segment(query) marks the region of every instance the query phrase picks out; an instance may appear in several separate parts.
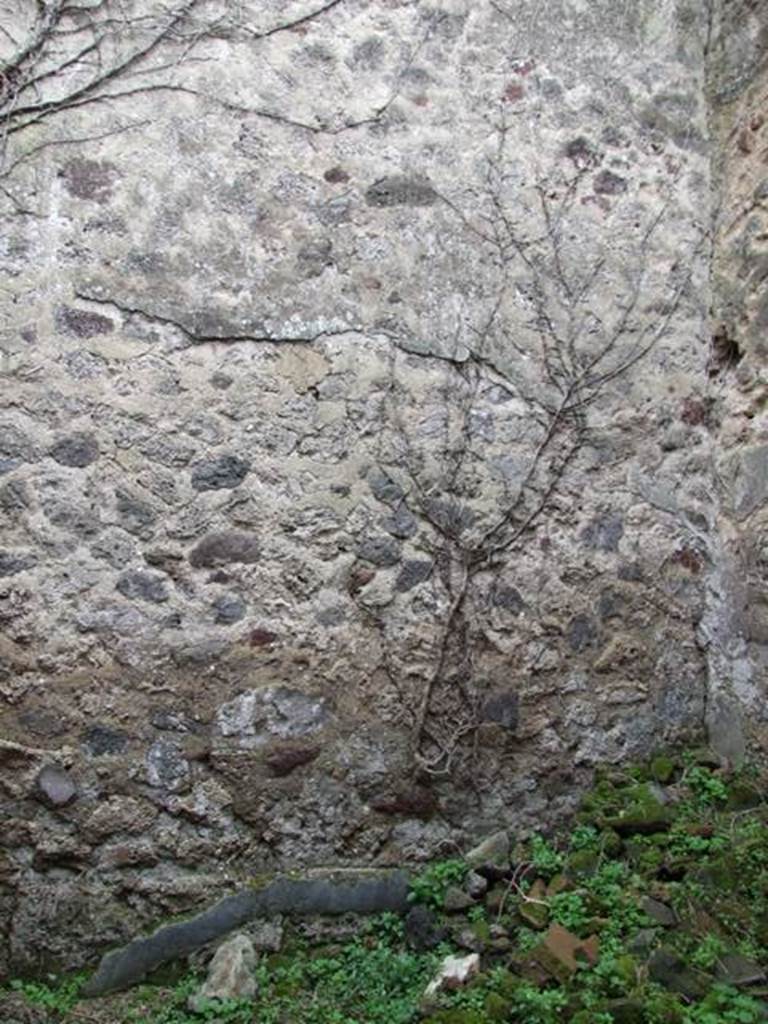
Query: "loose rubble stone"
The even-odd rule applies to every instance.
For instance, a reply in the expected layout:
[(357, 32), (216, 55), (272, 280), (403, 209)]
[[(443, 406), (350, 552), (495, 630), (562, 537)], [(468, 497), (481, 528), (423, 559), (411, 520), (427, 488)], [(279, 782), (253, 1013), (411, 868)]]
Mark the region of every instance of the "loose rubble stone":
[(669, 950), (662, 948), (653, 953), (648, 962), (648, 972), (651, 980), (674, 992), (681, 993), (686, 999), (695, 1000), (703, 998), (708, 990), (708, 985), (702, 976), (687, 966), (684, 960)]
[(447, 956), (441, 964), (437, 976), (430, 982), (425, 991), (424, 998), (428, 1002), (441, 992), (446, 991), (453, 991), (466, 985), (480, 971), (480, 957), (476, 952), (463, 957), (457, 956)]
[(256, 965), (256, 953), (251, 939), (243, 933), (234, 936), (218, 948), (210, 964), (206, 980), (198, 992), (189, 998), (189, 1008), (194, 1012), (205, 1012), (209, 1001), (238, 1000), (252, 999), (257, 993), (257, 984), (253, 973)]
[(490, 836), (477, 846), (466, 853), (463, 858), (470, 867), (483, 874), (508, 870), (511, 846), (509, 834), (505, 831), (500, 831)]
[(599, 939), (594, 935), (582, 940), (555, 922), (549, 927), (542, 943), (535, 948), (532, 955), (547, 972), (560, 983), (565, 983), (578, 969), (580, 963), (595, 966), (599, 957)]
[(715, 969), (717, 979), (726, 984), (741, 987), (764, 983), (766, 979), (766, 973), (760, 965), (753, 960), (738, 953), (731, 952), (722, 954), (718, 959)]
[(222, 737), (237, 737), (240, 745), (246, 748), (255, 748), (266, 744), (270, 739), (277, 738), (286, 740), (311, 734), (323, 729), (330, 716), (327, 700), (284, 687), (270, 686), (260, 690), (249, 690), (233, 701), (221, 706), (216, 714), (216, 729)]
[(464, 881), (464, 887), (466, 892), (474, 899), (480, 899), (484, 896), (488, 889), (489, 884), (487, 879), (475, 871), (469, 871)]
[(408, 912), (404, 920), (404, 932), (407, 943), (414, 949), (420, 952), (435, 948), (444, 940), (446, 933), (445, 928), (440, 925), (434, 912), (423, 905), (415, 905)]
[(665, 904), (651, 897), (646, 896), (641, 903), (641, 908), (645, 914), (658, 924), (664, 927), (674, 927), (678, 922), (677, 916), (673, 909), (669, 907)]
[(17, 575), (17, 574), (31, 569), (37, 565), (38, 561), (38, 557), (32, 552), (16, 552), (0, 550), (0, 577)]
[(466, 892), (456, 886), (449, 886), (446, 890), (443, 899), (443, 909), (448, 913), (454, 913), (464, 911), (475, 904), (475, 900)]

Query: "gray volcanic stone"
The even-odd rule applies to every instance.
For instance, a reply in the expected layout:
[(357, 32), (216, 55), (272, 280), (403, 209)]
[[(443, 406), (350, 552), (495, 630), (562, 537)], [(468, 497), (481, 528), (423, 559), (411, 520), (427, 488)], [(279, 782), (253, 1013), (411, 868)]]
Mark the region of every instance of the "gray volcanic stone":
[(588, 547), (607, 552), (613, 552), (618, 551), (619, 542), (624, 534), (624, 527), (622, 517), (616, 514), (606, 514), (594, 518), (582, 532), (581, 537), (584, 543)]
[(509, 861), (511, 844), (509, 834), (505, 831), (500, 831), (491, 835), (464, 855), (464, 860), (471, 868), (480, 872), (504, 870), (509, 869)]
[(215, 614), (215, 621), (217, 624), (230, 625), (243, 619), (246, 613), (247, 606), (244, 600), (236, 595), (227, 594), (219, 596), (214, 602), (213, 606)]
[(324, 727), (331, 715), (325, 698), (307, 694), (281, 686), (270, 686), (259, 690), (249, 690), (219, 708), (216, 717), (216, 724), (219, 734), (224, 737), (238, 737), (241, 747), (256, 748), (266, 743), (271, 739), (291, 739), (315, 733)]
[(569, 624), (567, 632), (567, 638), (569, 645), (573, 651), (578, 653), (589, 647), (593, 646), (597, 640), (597, 631), (593, 620), (588, 615), (578, 615), (573, 618)]
[(740, 987), (763, 983), (766, 979), (766, 974), (762, 967), (755, 961), (736, 952), (731, 952), (720, 955), (716, 968), (716, 976), (718, 980), (726, 984)]
[(402, 175), (393, 175), (377, 180), (366, 191), (365, 196), (367, 204), (374, 207), (413, 206), (426, 206), (433, 205), (437, 200), (437, 194), (428, 180), (420, 177), (409, 177)]
[(420, 952), (435, 948), (445, 939), (446, 929), (439, 924), (437, 917), (431, 909), (422, 905), (416, 905), (411, 908), (404, 920), (404, 931), (406, 941), (411, 948)]
[(224, 454), (201, 461), (191, 468), (191, 482), (194, 489), (198, 491), (233, 488), (238, 486), (244, 480), (250, 469), (250, 462), (230, 454)]
[(198, 568), (211, 568), (231, 563), (256, 563), (261, 555), (261, 546), (253, 535), (238, 531), (223, 531), (209, 534), (201, 540), (189, 554), (189, 561), (192, 566)]
[(140, 981), (152, 970), (165, 963), (183, 957), (256, 918), (271, 917), (279, 914), (302, 915), (327, 914), (374, 914), (386, 911), (402, 913), (408, 908), (409, 877), (402, 871), (338, 871), (329, 876), (302, 879), (278, 877), (261, 890), (247, 889), (222, 900), (209, 910), (190, 919), (162, 927), (148, 937), (135, 939), (126, 946), (105, 955), (93, 977), (85, 985), (84, 994), (89, 997), (102, 995), (128, 987)]
[(433, 565), (432, 560), (407, 560), (403, 565), (395, 582), (395, 590), (402, 592), (407, 592), (428, 579), (432, 573)]
[(358, 547), (358, 556), (362, 559), (380, 567), (387, 567), (399, 563), (401, 552), (400, 543), (388, 537), (370, 537), (363, 540)]
[(417, 520), (404, 503), (398, 507), (393, 516), (389, 517), (382, 522), (383, 528), (394, 537), (406, 539), (414, 535), (417, 529)]
[(128, 492), (118, 489), (116, 493), (116, 505), (120, 524), (127, 532), (145, 537), (150, 536), (156, 519), (156, 515), (150, 505), (136, 498)]
[(386, 504), (394, 504), (402, 500), (404, 496), (404, 492), (400, 485), (395, 481), (384, 471), (378, 468), (374, 468), (367, 474), (367, 481), (371, 491), (378, 500)]
[(0, 577), (5, 576), (11, 576), (34, 567), (37, 563), (38, 559), (36, 555), (32, 553), (27, 553), (13, 552), (5, 550), (0, 550)]
[(148, 750), (145, 761), (148, 781), (151, 786), (164, 789), (170, 792), (181, 792), (188, 788), (190, 781), (190, 771), (189, 764), (176, 743), (167, 739), (158, 739)]
[(98, 459), (99, 455), (99, 447), (97, 439), (93, 435), (78, 433), (61, 439), (54, 444), (50, 450), (51, 457), (59, 464), (75, 468), (84, 468)]
[(497, 692), (487, 699), (482, 707), (481, 717), (483, 721), (495, 723), (512, 732), (517, 728), (519, 721), (519, 696), (514, 690), (506, 690)]
[(597, 194), (608, 195), (616, 195), (627, 191), (628, 185), (627, 180), (608, 170), (604, 170), (597, 175), (594, 180), (594, 189)]
[(525, 608), (525, 603), (519, 591), (515, 587), (503, 584), (498, 584), (493, 589), (491, 595), (491, 601), (494, 607), (499, 607), (514, 614), (518, 614)]
[(47, 766), (42, 769), (36, 778), (36, 795), (39, 800), (48, 806), (54, 808), (66, 806), (77, 797), (77, 787), (67, 772), (63, 769), (53, 766)]
[(129, 736), (123, 731), (99, 724), (95, 724), (86, 730), (82, 737), (84, 744), (92, 755), (97, 756), (116, 754), (120, 753), (127, 747)]
[(124, 596), (132, 600), (142, 600), (153, 603), (162, 603), (168, 599), (168, 594), (163, 577), (139, 570), (131, 570), (122, 574), (116, 585), (116, 589)]
[(332, 252), (332, 243), (328, 238), (309, 243), (300, 249), (297, 256), (297, 268), (300, 276), (305, 279), (319, 277), (327, 267), (332, 266), (334, 262)]
[(87, 310), (65, 306), (60, 306), (55, 310), (54, 319), (56, 328), (59, 332), (81, 338), (90, 338), (112, 332), (114, 328), (114, 322), (109, 318), (101, 314)]
[(648, 962), (648, 973), (651, 980), (671, 991), (678, 993), (690, 1000), (699, 1000), (705, 996), (709, 987), (705, 978), (693, 970), (676, 954), (664, 948), (660, 948), (653, 953)]

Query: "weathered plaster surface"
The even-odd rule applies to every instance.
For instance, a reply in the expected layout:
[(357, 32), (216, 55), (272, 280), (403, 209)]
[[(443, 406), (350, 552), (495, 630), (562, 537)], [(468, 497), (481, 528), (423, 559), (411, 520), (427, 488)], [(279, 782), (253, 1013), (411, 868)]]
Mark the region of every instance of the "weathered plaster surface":
[[(747, 131), (761, 91), (759, 10), (735, 38), (698, 1), (343, 2), (292, 30), (260, 35), (277, 24), (264, 5), (240, 6), (164, 79), (187, 91), (151, 91), (70, 111), (18, 135), (2, 229), (2, 408), (0, 412), (0, 686), (5, 830), (3, 963), (79, 962), (101, 944), (129, 937), (141, 916), (183, 910), (230, 888), (240, 874), (277, 865), (404, 861), (449, 852), (486, 827), (532, 828), (568, 813), (596, 760), (620, 760), (700, 737), (707, 717), (730, 754), (739, 754), (743, 708), (759, 734), (764, 717), (758, 529), (768, 492), (768, 443), (760, 430), (762, 144), (713, 166), (712, 140)], [(712, 304), (745, 359), (712, 375)], [(551, 424), (568, 374), (580, 379), (584, 421)], [(503, 547), (479, 566), (470, 557), (508, 509)], [(56, 797), (37, 775), (56, 764), (77, 784), (75, 798)], [(709, 292), (717, 192), (734, 215), (715, 238), (715, 297)], [(414, 729), (429, 680), (425, 741), (414, 761)], [(717, 45), (725, 53), (716, 101), (706, 70)], [(291, 21), (315, 8), (292, 1), (279, 16)], [(753, 72), (736, 81), (733, 70), (748, 50)], [(739, 553), (756, 543), (754, 569), (744, 573)], [(453, 600), (467, 573), (466, 599), (452, 620)]]

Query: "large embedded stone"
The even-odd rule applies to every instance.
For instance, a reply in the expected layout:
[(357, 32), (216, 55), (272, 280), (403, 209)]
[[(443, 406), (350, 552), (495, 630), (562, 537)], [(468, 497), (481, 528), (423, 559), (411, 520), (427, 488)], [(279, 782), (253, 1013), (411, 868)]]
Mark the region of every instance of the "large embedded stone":
[(51, 457), (61, 465), (74, 468), (85, 468), (99, 458), (99, 446), (97, 438), (91, 434), (77, 433), (61, 439), (54, 444), (50, 450)]
[(231, 530), (212, 533), (203, 538), (190, 552), (189, 561), (192, 566), (198, 568), (210, 568), (233, 563), (249, 564), (257, 562), (261, 554), (261, 546), (253, 535), (240, 531)]
[(243, 934), (237, 934), (222, 944), (217, 950), (209, 966), (206, 980), (198, 992), (189, 998), (189, 1008), (195, 1012), (203, 1012), (208, 1008), (210, 1001), (241, 1000), (252, 999), (257, 993), (257, 984), (253, 973), (256, 965), (256, 953), (251, 939)]
[(191, 483), (193, 488), (198, 491), (234, 488), (238, 486), (246, 477), (250, 469), (250, 462), (232, 454), (222, 454), (202, 461), (192, 466), (191, 473)]
[(36, 787), (35, 792), (38, 799), (49, 807), (56, 808), (65, 806), (73, 801), (77, 795), (77, 787), (68, 772), (61, 768), (54, 766), (46, 766), (39, 773), (36, 780)]
[(255, 748), (265, 745), (272, 739), (288, 740), (306, 736), (319, 731), (328, 723), (330, 712), (326, 699), (282, 686), (269, 686), (259, 690), (250, 690), (219, 708), (216, 717), (216, 730), (220, 736), (236, 739), (240, 747)]

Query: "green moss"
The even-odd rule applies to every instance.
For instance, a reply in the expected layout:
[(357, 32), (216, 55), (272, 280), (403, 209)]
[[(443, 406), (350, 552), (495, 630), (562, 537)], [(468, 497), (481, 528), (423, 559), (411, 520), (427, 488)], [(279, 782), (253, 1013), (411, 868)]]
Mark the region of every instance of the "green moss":
[(423, 1024), (487, 1024), (487, 1020), (482, 1011), (472, 1008), (454, 1008), (452, 1009), (442, 1010), (428, 1017), (424, 1020)]
[(598, 869), (600, 862), (600, 854), (594, 850), (583, 849), (575, 851), (569, 855), (566, 864), (566, 871), (569, 876), (577, 879), (589, 877), (593, 876)]
[(609, 857), (618, 857), (621, 853), (623, 849), (623, 843), (621, 838), (618, 833), (611, 829), (604, 829), (600, 834), (599, 844), (602, 852)]
[(511, 1003), (497, 992), (490, 992), (486, 997), (484, 1003), (484, 1012), (488, 1021), (495, 1022), (503, 1022), (509, 1019), (511, 1007)]
[(651, 761), (650, 768), (650, 772), (653, 779), (662, 784), (667, 784), (672, 781), (676, 771), (676, 763), (671, 757), (664, 755), (659, 755)]

